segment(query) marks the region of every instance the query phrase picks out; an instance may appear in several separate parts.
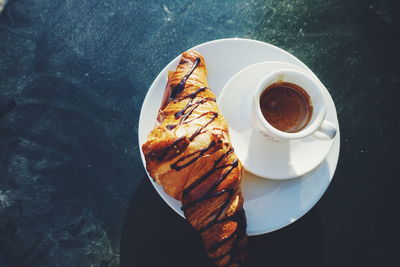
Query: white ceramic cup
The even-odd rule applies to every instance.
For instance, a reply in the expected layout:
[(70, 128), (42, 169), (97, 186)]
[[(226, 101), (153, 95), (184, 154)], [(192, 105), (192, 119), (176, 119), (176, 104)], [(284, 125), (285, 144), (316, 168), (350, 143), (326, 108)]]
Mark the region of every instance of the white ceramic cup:
[[(319, 83), (311, 75), (301, 71), (289, 69), (281, 69), (273, 72), (264, 77), (257, 85), (253, 97), (253, 126), (257, 132), (269, 139), (275, 141), (285, 141), (304, 138), (310, 136), (323, 140), (330, 140), (334, 138), (338, 128), (333, 124), (325, 119), (327, 107), (327, 103), (325, 95)], [(279, 82), (288, 82), (299, 86), (305, 90), (310, 97), (310, 101), (313, 107), (312, 115), (310, 121), (303, 129), (298, 132), (290, 133), (278, 130), (271, 125), (264, 117), (261, 111), (260, 102), (261, 95), (266, 88), (271, 85)]]

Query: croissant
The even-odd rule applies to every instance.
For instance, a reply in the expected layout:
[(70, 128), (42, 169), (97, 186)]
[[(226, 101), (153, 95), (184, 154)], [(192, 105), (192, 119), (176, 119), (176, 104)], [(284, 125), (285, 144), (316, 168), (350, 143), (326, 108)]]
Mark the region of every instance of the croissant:
[(242, 172), (242, 166), (234, 152), (229, 139), (228, 127), (216, 104), (216, 97), (208, 86), (207, 81), (207, 71), (204, 58), (197, 51), (185, 51), (182, 56), (176, 70), (168, 72), (168, 81), (156, 122), (156, 126), (148, 135), (147, 142), (143, 144), (142, 149), (146, 162), (146, 168), (152, 178), (163, 187), (165, 192), (181, 202), (185, 217), (195, 230), (200, 233), (208, 255), (217, 266), (226, 266), (239, 267), (245, 264), (247, 252), (246, 218), (243, 208), (243, 198), (240, 188)]

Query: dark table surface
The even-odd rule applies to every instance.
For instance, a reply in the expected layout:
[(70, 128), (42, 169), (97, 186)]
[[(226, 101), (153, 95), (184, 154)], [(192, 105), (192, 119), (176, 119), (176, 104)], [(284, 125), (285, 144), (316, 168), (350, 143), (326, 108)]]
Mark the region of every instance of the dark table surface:
[(0, 16), (0, 266), (210, 266), (199, 239), (190, 227), (161, 200), (145, 176), (137, 142), (137, 128), (140, 109), (147, 90), (159, 71), (172, 59), (186, 49), (209, 40), (230, 37), (242, 37), (264, 41), (278, 46), (294, 54), (314, 71), (329, 90), (336, 104), (341, 128), (341, 153), (336, 173), (330, 187), (315, 207), (300, 220), (278, 231), (249, 239), (252, 266), (399, 266), (399, 183), (398, 165), (400, 110), (400, 1), (348, 0), (189, 1), (69, 0), (11, 0)]

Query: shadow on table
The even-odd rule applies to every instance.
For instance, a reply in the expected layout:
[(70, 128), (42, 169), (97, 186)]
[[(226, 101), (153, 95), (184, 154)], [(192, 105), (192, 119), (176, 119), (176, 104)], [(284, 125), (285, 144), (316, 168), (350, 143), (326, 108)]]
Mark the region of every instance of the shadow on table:
[[(207, 257), (200, 238), (194, 230), (162, 200), (146, 177), (142, 181), (138, 187), (129, 205), (122, 232), (120, 252), (120, 267), (133, 267), (137, 266), (150, 267), (167, 266), (180, 267), (215, 267)], [(310, 212), (293, 224), (278, 231), (254, 237), (249, 238), (249, 267), (277, 266), (281, 267), (290, 266), (323, 266), (323, 242), (321, 221), (319, 212), (317, 208), (313, 208)]]

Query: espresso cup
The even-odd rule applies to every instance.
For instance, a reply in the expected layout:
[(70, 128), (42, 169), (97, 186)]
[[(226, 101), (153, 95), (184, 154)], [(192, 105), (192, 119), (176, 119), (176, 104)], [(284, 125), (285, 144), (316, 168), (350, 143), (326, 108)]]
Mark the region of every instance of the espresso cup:
[[(253, 97), (253, 126), (256, 131), (266, 138), (275, 141), (286, 141), (296, 139), (301, 139), (310, 136), (322, 140), (330, 140), (334, 138), (338, 128), (332, 123), (326, 120), (325, 119), (327, 108), (327, 103), (325, 94), (318, 81), (309, 74), (301, 71), (290, 69), (279, 69), (265, 76), (257, 85)], [(276, 83), (288, 83), (296, 85), (304, 90), (308, 94), (310, 102), (312, 106), (311, 116), (307, 124), (300, 130), (296, 132), (287, 132), (279, 130), (270, 124), (264, 116), (261, 109), (260, 100), (262, 94), (266, 88)]]

